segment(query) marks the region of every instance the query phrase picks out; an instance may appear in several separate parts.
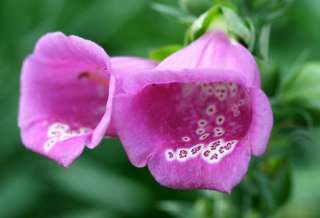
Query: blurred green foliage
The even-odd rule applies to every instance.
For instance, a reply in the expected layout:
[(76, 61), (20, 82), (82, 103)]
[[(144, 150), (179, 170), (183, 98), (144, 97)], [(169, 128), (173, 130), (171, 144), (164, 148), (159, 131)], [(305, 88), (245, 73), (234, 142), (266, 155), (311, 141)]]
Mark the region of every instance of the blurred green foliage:
[[(184, 35), (191, 20), (204, 11), (211, 1), (200, 0), (198, 4), (193, 4), (188, 0), (179, 1), (171, 0), (150, 1), (146, 0), (30, 0), (26, 1), (14, 0), (0, 0), (0, 137), (0, 218), (49, 218), (60, 217), (64, 218), (145, 217), (188, 217), (203, 218), (242, 217), (249, 218), (262, 217), (301, 218), (313, 218), (320, 217), (320, 167), (319, 163), (320, 149), (320, 125), (318, 108), (304, 107), (311, 105), (319, 105), (319, 94), (317, 83), (319, 75), (320, 49), (319, 13), (320, 1), (316, 0), (294, 1), (286, 7), (283, 0), (238, 0), (234, 1), (245, 15), (251, 16), (261, 35), (256, 45), (260, 47), (262, 77), (264, 82), (263, 87), (271, 98), (275, 106), (276, 125), (268, 152), (263, 158), (254, 158), (247, 176), (240, 186), (229, 196), (209, 191), (180, 191), (164, 188), (158, 185), (146, 169), (138, 169), (131, 166), (119, 142), (115, 140), (107, 140), (95, 150), (86, 150), (79, 160), (67, 170), (38, 155), (26, 150), (21, 144), (17, 122), (20, 70), (23, 59), (31, 52), (37, 39), (46, 32), (61, 31), (67, 34), (74, 34), (94, 41), (102, 45), (110, 55), (134, 55), (147, 57), (151, 53), (157, 59), (161, 59), (184, 43)], [(290, 98), (285, 102), (273, 97), (283, 90), (279, 81), (292, 71), (293, 74), (301, 71), (292, 85), (286, 86), (284, 90), (291, 90), (289, 97), (295, 95), (302, 99), (306, 92), (312, 92), (312, 97), (302, 101), (295, 102)], [(177, 20), (170, 16), (158, 14), (154, 8), (154, 3), (174, 8), (184, 5), (180, 11), (171, 10), (171, 15), (182, 14), (185, 19)], [(274, 20), (271, 31), (258, 17), (268, 15), (269, 20)], [(305, 50), (309, 55), (302, 60), (315, 62), (307, 65), (296, 61)], [(313, 87), (305, 88), (301, 85), (312, 81)], [(288, 92), (283, 92), (283, 96), (288, 99)], [(173, 47), (157, 48), (172, 44)], [(292, 67), (296, 62), (299, 67)], [(269, 43), (268, 36), (269, 32), (271, 37)]]

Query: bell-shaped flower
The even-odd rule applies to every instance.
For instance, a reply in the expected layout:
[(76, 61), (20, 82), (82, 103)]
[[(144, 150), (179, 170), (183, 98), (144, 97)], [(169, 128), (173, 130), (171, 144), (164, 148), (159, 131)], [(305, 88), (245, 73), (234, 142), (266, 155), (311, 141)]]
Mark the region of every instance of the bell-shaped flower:
[(19, 116), (19, 125), (23, 142), (27, 148), (50, 158), (56, 161), (65, 167), (71, 164), (82, 152), (86, 145), (93, 149), (105, 137), (116, 135), (111, 124), (111, 111), (115, 86), (115, 75), (128, 72), (127, 67), (130, 67), (130, 71), (154, 68), (154, 63), (143, 59), (126, 57), (110, 58), (101, 47), (91, 41), (75, 36), (66, 36), (61, 33), (48, 33), (38, 41), (32, 54), (26, 58), (22, 67)]
[(260, 155), (265, 152), (273, 122), (272, 112), (268, 99), (260, 87), (260, 75), (254, 58), (248, 50), (237, 42), (233, 42), (222, 32), (215, 31), (207, 33), (185, 48), (171, 55), (153, 69), (131, 73), (120, 79), (122, 92), (115, 95), (113, 110), (113, 124), (131, 162), (138, 167), (148, 166), (155, 179), (164, 186), (180, 189), (192, 189), (197, 188), (218, 190), (224, 192), (230, 192), (234, 186), (240, 182), (246, 173), (251, 155)]

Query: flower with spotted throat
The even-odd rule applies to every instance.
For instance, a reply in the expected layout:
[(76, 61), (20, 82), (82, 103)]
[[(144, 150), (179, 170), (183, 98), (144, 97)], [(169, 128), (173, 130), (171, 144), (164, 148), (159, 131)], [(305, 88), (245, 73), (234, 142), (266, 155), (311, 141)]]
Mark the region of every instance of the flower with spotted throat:
[(156, 67), (151, 70), (139, 71), (126, 75), (120, 79), (122, 92), (115, 95), (113, 107), (113, 124), (131, 162), (138, 167), (148, 166), (152, 174), (159, 183), (165, 186), (178, 189), (192, 189), (196, 188), (217, 190), (223, 192), (230, 192), (234, 186), (240, 182), (246, 173), (251, 155), (260, 155), (265, 152), (273, 123), (272, 111), (268, 99), (260, 87), (260, 75), (254, 58), (248, 50), (237, 42), (231, 41), (223, 31), (216, 31), (207, 33), (185, 48), (169, 56)]
[(32, 54), (26, 58), (22, 67), (19, 116), (19, 125), (23, 142), (27, 148), (50, 158), (67, 168), (82, 152), (85, 147), (93, 148), (98, 145), (102, 138), (116, 135), (112, 126), (111, 120), (113, 97), (116, 90), (115, 81), (118, 75), (126, 74), (136, 70), (148, 69), (154, 67), (155, 63), (144, 59), (129, 57), (120, 57), (110, 58), (101, 47), (91, 41), (75, 36), (66, 36), (60, 32), (47, 34), (38, 41)]

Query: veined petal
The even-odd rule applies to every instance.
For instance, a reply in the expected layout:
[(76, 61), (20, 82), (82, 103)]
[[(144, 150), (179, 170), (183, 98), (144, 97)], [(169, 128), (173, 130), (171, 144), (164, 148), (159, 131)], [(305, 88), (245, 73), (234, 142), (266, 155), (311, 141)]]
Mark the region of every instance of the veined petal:
[[(44, 36), (39, 40), (33, 54), (28, 57), (23, 64), (21, 80), (21, 90), (19, 114), (19, 125), (21, 129), (22, 139), (27, 148), (44, 155), (56, 161), (64, 166), (68, 166), (78, 156), (79, 156), (85, 145), (91, 143), (91, 136), (106, 110), (106, 106), (108, 99), (110, 72), (109, 56), (99, 46), (92, 42), (75, 36), (66, 36), (61, 33), (52, 33)], [(102, 138), (106, 132), (100, 133)]]
[(250, 52), (239, 43), (235, 41), (231, 41), (223, 31), (216, 31), (214, 32), (209, 32), (204, 35), (186, 47), (168, 57), (157, 66), (157, 70), (165, 71), (166, 70), (170, 70), (197, 69), (213, 69), (231, 71), (237, 72), (239, 74), (251, 84), (260, 87), (260, 76), (258, 68), (254, 58)]

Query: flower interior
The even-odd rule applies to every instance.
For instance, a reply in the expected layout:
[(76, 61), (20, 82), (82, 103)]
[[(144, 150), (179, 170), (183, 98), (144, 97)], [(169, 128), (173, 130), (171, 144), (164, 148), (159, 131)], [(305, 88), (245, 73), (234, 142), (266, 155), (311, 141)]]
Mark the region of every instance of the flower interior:
[(159, 139), (156, 143), (157, 151), (162, 152), (166, 161), (171, 162), (185, 162), (192, 159), (197, 158), (210, 164), (215, 164), (221, 161), (235, 150), (247, 133), (251, 122), (251, 107), (249, 93), (247, 89), (233, 82), (215, 82), (213, 83), (182, 83), (156, 84), (150, 85), (143, 89), (139, 96), (138, 104), (142, 111), (148, 118), (144, 121), (148, 127), (153, 130), (152, 134), (158, 135)]
[[(44, 105), (51, 115), (50, 119), (42, 122), (47, 128), (47, 139), (43, 146), (45, 151), (48, 152), (53, 148), (56, 143), (68, 140), (72, 138), (85, 135), (92, 132), (101, 119), (105, 111), (105, 106), (108, 99), (108, 82), (107, 78), (98, 75), (98, 74), (87, 71), (81, 71), (70, 74), (67, 80), (59, 81), (54, 81), (54, 83), (47, 85), (46, 90), (52, 93), (48, 102), (46, 101), (48, 105)], [(59, 93), (64, 92), (64, 95), (54, 95), (53, 92), (56, 88)]]

